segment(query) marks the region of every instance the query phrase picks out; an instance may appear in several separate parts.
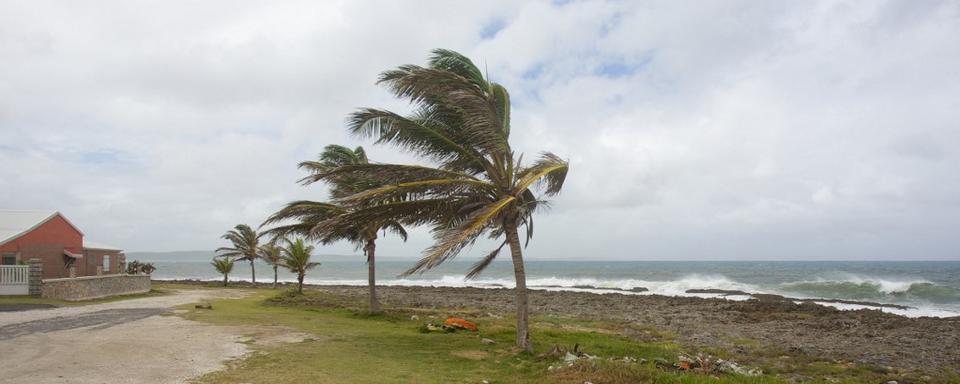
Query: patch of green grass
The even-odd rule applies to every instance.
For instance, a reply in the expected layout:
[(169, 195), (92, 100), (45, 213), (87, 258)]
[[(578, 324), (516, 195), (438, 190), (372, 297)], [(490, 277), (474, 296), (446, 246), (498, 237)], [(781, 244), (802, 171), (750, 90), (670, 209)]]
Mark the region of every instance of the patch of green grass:
[(0, 296), (0, 305), (33, 304), (42, 304), (58, 306), (77, 306), (106, 303), (132, 299), (167, 295), (171, 293), (170, 290), (162, 288), (154, 288), (150, 291), (145, 293), (126, 295), (121, 295), (104, 298), (76, 301), (72, 301), (44, 298), (38, 298), (26, 296)]
[[(878, 367), (831, 361), (742, 338), (727, 338), (727, 342), (738, 347), (738, 352), (719, 348), (697, 349), (678, 344), (674, 335), (628, 322), (557, 316), (535, 316), (530, 325), (535, 348), (533, 355), (513, 349), (515, 320), (509, 316), (501, 317), (473, 309), (388, 308), (385, 313), (373, 315), (366, 313), (363, 301), (320, 289), (308, 289), (303, 296), (289, 290), (250, 289), (247, 298), (213, 301), (214, 310), (196, 310), (190, 305), (183, 317), (222, 325), (279, 326), (314, 335), (306, 341), (269, 347), (249, 344), (255, 352), (248, 357), (231, 363), (227, 369), (198, 378), (197, 383), (291, 383), (312, 382), (335, 383), (465, 383), (584, 383), (712, 383), (765, 384), (793, 382), (814, 383), (874, 383), (892, 380), (911, 382), (921, 375), (913, 372), (909, 377)], [(678, 354), (699, 352), (730, 358), (744, 366), (762, 368), (765, 374), (759, 378), (719, 373), (682, 372), (671, 368), (656, 367), (655, 358), (676, 362)], [(423, 333), (421, 329), (428, 322), (439, 324), (450, 315), (464, 317), (478, 324), (480, 332)], [(596, 360), (581, 360), (569, 367), (560, 357), (547, 354), (554, 345), (570, 350), (577, 344), (580, 351), (600, 357)], [(925, 381), (931, 383), (958, 383), (956, 373), (946, 373)], [(627, 356), (647, 363), (628, 363), (606, 360)], [(482, 345), (481, 337), (497, 341), (494, 345)]]
[[(213, 310), (196, 310), (189, 306), (183, 316), (189, 319), (225, 325), (282, 326), (315, 335), (308, 341), (271, 347), (254, 347), (256, 352), (244, 359), (231, 363), (228, 369), (199, 378), (198, 383), (300, 383), (304, 382), (351, 383), (479, 383), (485, 380), (491, 383), (582, 383), (588, 380), (594, 383), (781, 383), (776, 377), (752, 378), (720, 374), (716, 377), (656, 368), (652, 362), (654, 358), (676, 358), (677, 346), (668, 341), (642, 342), (608, 331), (622, 325), (556, 318), (538, 318), (531, 329), (536, 351), (532, 354), (519, 352), (513, 348), (514, 334), (514, 319), (485, 316), (470, 319), (478, 324), (481, 332), (421, 333), (418, 329), (425, 322), (441, 323), (445, 318), (444, 311), (431, 312), (395, 309), (379, 315), (369, 315), (357, 310), (322, 291), (312, 290), (302, 297), (285, 293), (276, 296), (275, 291), (259, 290), (244, 299), (212, 301)], [(594, 360), (568, 367), (557, 357), (544, 355), (555, 344), (569, 349), (578, 343), (581, 351), (606, 358), (628, 356), (647, 359), (645, 364)], [(496, 345), (485, 345), (479, 341), (481, 337), (496, 340)], [(417, 313), (419, 320), (410, 320), (410, 313)], [(322, 305), (309, 307), (305, 302)], [(550, 365), (563, 368), (549, 370)]]

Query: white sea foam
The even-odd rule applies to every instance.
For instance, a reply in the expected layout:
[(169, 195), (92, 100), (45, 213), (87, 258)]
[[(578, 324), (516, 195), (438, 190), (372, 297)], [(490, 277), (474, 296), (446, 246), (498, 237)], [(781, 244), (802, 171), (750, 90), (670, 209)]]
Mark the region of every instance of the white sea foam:
[[(731, 300), (749, 300), (751, 296), (702, 293), (686, 293), (690, 289), (715, 289), (747, 292), (756, 294), (763, 293), (779, 294), (804, 299), (831, 299), (836, 298), (801, 294), (788, 288), (792, 285), (805, 284), (825, 285), (846, 283), (875, 285), (881, 293), (886, 294), (908, 292), (914, 284), (932, 284), (924, 280), (904, 280), (884, 279), (847, 274), (843, 276), (820, 277), (807, 281), (784, 283), (777, 287), (766, 288), (761, 286), (739, 282), (720, 274), (690, 274), (674, 280), (607, 279), (587, 278), (543, 277), (530, 278), (527, 282), (529, 288), (537, 290), (586, 292), (602, 294), (685, 296), (689, 297), (720, 298)], [(447, 275), (434, 279), (408, 279), (400, 278), (379, 280), (378, 284), (385, 286), (508, 288), (515, 287), (513, 280), (505, 278), (466, 279), (460, 275)], [(879, 309), (885, 312), (910, 317), (945, 317), (960, 316), (960, 311), (925, 305), (914, 305), (908, 309), (903, 309), (852, 304), (823, 302), (814, 301), (819, 304), (844, 310)], [(319, 285), (335, 285), (364, 286), (368, 282), (364, 279), (325, 279), (307, 278), (304, 283)], [(630, 290), (643, 287), (648, 291), (639, 292)], [(287, 278), (281, 281), (294, 282)], [(209, 279), (216, 282), (220, 279)]]

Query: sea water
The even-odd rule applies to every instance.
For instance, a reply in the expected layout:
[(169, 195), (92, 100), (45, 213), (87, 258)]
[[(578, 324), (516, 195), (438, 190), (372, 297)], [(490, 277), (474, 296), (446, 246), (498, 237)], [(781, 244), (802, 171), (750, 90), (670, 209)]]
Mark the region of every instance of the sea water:
[[(835, 299), (905, 305), (911, 309), (881, 308), (881, 310), (908, 316), (960, 317), (960, 261), (580, 261), (528, 260), (526, 264), (527, 284), (532, 289), (581, 291), (608, 294), (653, 294), (678, 296), (722, 297), (734, 300), (748, 299), (748, 296), (688, 293), (691, 289), (716, 289), (775, 294), (801, 299)], [(392, 286), (492, 287), (514, 287), (512, 265), (508, 260), (495, 262), (478, 278), (470, 280), (463, 278), (473, 262), (468, 260), (453, 260), (425, 273), (399, 277), (415, 261), (382, 259), (377, 262), (378, 284)], [(363, 257), (325, 259), (320, 255), (321, 266), (308, 273), (305, 283), (323, 285), (367, 285), (367, 269)], [(183, 279), (218, 280), (222, 278), (207, 261), (166, 261), (157, 257), (152, 260), (157, 267), (154, 279)], [(238, 262), (230, 276), (231, 281), (250, 280), (249, 264)], [(262, 263), (256, 265), (258, 282), (270, 282), (273, 278), (272, 268)], [(824, 302), (823, 304), (845, 309), (876, 308), (862, 305)], [(289, 282), (295, 281), (294, 275), (281, 269), (278, 279)], [(636, 292), (636, 288), (647, 288), (645, 292)]]

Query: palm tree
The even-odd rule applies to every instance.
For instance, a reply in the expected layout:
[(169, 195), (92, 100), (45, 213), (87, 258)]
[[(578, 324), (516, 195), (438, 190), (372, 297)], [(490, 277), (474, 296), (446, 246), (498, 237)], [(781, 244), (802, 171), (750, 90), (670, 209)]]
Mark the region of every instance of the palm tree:
[(303, 282), (306, 272), (311, 269), (320, 265), (320, 263), (310, 261), (312, 251), (315, 250), (313, 246), (304, 244), (303, 239), (298, 238), (294, 241), (286, 240), (286, 247), (282, 248), (282, 264), (291, 272), (297, 274), (298, 288), (298, 292), (302, 294)]
[(406, 65), (384, 72), (378, 80), (398, 97), (409, 100), (414, 106), (414, 112), (407, 117), (385, 110), (366, 108), (352, 114), (348, 128), (355, 135), (374, 138), (377, 144), (391, 144), (428, 160), (436, 166), (380, 164), (354, 164), (318, 171), (314, 179), (346, 178), (378, 180), (381, 186), (367, 189), (339, 199), (336, 202), (350, 211), (321, 222), (315, 230), (322, 231), (355, 222), (368, 222), (394, 220), (407, 225), (431, 225), (436, 243), (424, 251), (424, 256), (405, 275), (426, 271), (457, 255), (466, 247), (485, 234), (494, 239), (506, 238), (498, 246), (475, 264), (467, 274), (468, 278), (476, 277), (495, 259), (504, 245), (509, 245), (515, 275), (517, 316), (517, 347), (532, 351), (528, 330), (528, 298), (519, 227), (524, 226), (528, 244), (533, 232), (533, 214), (546, 204), (532, 190), (539, 189), (546, 197), (560, 193), (569, 168), (568, 163), (552, 153), (544, 152), (533, 163), (526, 166), (510, 146), (510, 102), (507, 90), (499, 84), (489, 81), (467, 57), (449, 50), (434, 50), (427, 67)]
[(252, 282), (256, 284), (255, 275), (255, 262), (260, 256), (259, 239), (261, 235), (259, 234), (249, 226), (245, 224), (238, 224), (234, 229), (225, 233), (221, 238), (231, 242), (233, 247), (222, 247), (215, 250), (220, 256), (232, 258), (241, 261), (249, 261), (251, 269)]
[(232, 259), (224, 257), (215, 257), (211, 263), (218, 272), (224, 275), (223, 285), (226, 287), (228, 282), (228, 274), (231, 273), (234, 266), (234, 262)]
[[(263, 225), (293, 220), (294, 224), (284, 225), (271, 229), (265, 232), (277, 236), (284, 236), (291, 233), (327, 244), (338, 241), (346, 241), (354, 244), (356, 249), (362, 249), (367, 261), (368, 273), (369, 307), (371, 313), (379, 313), (381, 309), (376, 290), (376, 241), (380, 232), (391, 231), (406, 242), (407, 234), (402, 225), (395, 220), (380, 220), (345, 222), (336, 227), (328, 227), (323, 231), (318, 231), (317, 224), (334, 216), (349, 212), (352, 208), (346, 208), (336, 204), (310, 201), (294, 201), (267, 219)], [(301, 162), (300, 167), (310, 171), (311, 175), (301, 180), (306, 186), (322, 180), (330, 186), (331, 198), (342, 198), (370, 188), (378, 187), (382, 185), (378, 180), (364, 177), (352, 177), (348, 175), (325, 177), (319, 175), (336, 168), (351, 165), (370, 164), (363, 147), (350, 148), (338, 145), (327, 145), (317, 161)]]
[(278, 246), (273, 242), (260, 246), (260, 254), (262, 259), (273, 268), (274, 275), (274, 279), (272, 287), (276, 288), (278, 284), (278, 267), (280, 266), (282, 259), (282, 248)]

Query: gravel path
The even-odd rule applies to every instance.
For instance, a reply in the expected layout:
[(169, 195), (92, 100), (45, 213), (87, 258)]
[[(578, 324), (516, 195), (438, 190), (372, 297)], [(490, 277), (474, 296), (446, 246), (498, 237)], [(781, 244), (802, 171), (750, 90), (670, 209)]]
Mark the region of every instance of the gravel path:
[(218, 298), (238, 297), (238, 291), (218, 290), (180, 290), (171, 295), (134, 299), (102, 304), (0, 313), (0, 350), (4, 351), (3, 363), (0, 367), (0, 377), (4, 383), (181, 383), (205, 373), (222, 369), (225, 361), (241, 356), (248, 352), (244, 337), (234, 329), (185, 320), (177, 316), (171, 316), (174, 306)]

